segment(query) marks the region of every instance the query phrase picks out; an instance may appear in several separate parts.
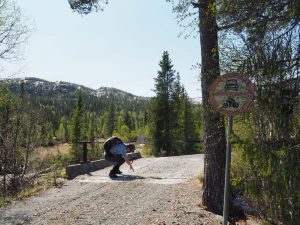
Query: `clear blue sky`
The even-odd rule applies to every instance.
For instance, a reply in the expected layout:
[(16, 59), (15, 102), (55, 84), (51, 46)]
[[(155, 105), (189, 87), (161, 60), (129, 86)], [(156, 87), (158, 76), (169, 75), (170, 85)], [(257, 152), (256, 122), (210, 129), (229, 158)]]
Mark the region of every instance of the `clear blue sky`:
[(82, 16), (74, 12), (70, 8), (67, 0), (53, 0), (49, 1), (33, 0), (17, 1), (27, 19), (34, 21), (35, 28), (24, 51), (24, 60), (22, 64), (22, 73), (17, 76), (33, 76), (52, 81), (66, 81), (83, 85), (96, 89), (102, 86), (113, 87), (141, 96), (154, 96), (154, 77), (156, 77), (163, 51), (167, 50), (174, 65), (174, 69), (180, 73), (181, 81), (191, 98), (201, 97), (199, 77), (199, 70), (191, 70), (192, 65), (200, 61), (200, 48), (199, 37), (186, 39), (177, 37), (182, 30), (177, 23), (170, 4), (167, 4), (165, 0), (110, 0), (104, 11)]

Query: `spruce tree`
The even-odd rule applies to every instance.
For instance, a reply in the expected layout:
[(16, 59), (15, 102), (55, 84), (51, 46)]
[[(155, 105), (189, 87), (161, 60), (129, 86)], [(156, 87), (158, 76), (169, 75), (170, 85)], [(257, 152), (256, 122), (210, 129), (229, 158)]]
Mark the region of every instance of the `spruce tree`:
[(171, 127), (170, 123), (171, 119), (171, 110), (170, 106), (171, 96), (173, 92), (174, 88), (175, 72), (167, 51), (164, 51), (163, 54), (162, 59), (159, 64), (160, 68), (160, 72), (159, 70), (157, 76), (155, 79), (155, 90), (156, 96), (153, 100), (152, 108), (153, 112), (154, 126), (153, 129), (154, 145), (157, 154), (162, 154), (161, 150), (165, 151), (166, 155), (170, 155), (171, 151)]
[(96, 133), (97, 127), (96, 118), (96, 114), (94, 113), (90, 113), (89, 118), (89, 138), (88, 136), (91, 146), (91, 157), (95, 157), (95, 149)]
[(174, 155), (181, 154), (182, 152), (182, 139), (183, 133), (180, 118), (181, 113), (182, 109), (182, 100), (184, 89), (180, 82), (180, 77), (178, 72), (174, 81), (173, 90), (170, 103), (171, 112), (170, 117), (171, 115), (171, 125), (172, 129), (171, 130), (173, 139), (173, 143), (176, 143), (176, 145), (173, 145), (172, 150), (172, 154)]
[(106, 136), (112, 136), (115, 129), (115, 122), (116, 116), (114, 103), (112, 101), (109, 108), (107, 119), (106, 122)]
[(80, 91), (78, 97), (77, 101), (76, 108), (73, 113), (72, 117), (71, 126), (71, 133), (72, 151), (73, 159), (76, 161), (80, 161), (80, 147), (78, 143), (79, 141), (83, 141), (81, 139), (83, 135), (83, 131), (84, 111), (84, 107), (81, 93)]
[(196, 129), (196, 123), (193, 121), (196, 121), (195, 116), (193, 112), (193, 107), (191, 102), (187, 94), (188, 93), (183, 93), (182, 100), (182, 108), (181, 112), (182, 124), (181, 124), (183, 132), (183, 153), (186, 154), (190, 154), (195, 152), (197, 148), (196, 145), (196, 141), (194, 140), (198, 139)]

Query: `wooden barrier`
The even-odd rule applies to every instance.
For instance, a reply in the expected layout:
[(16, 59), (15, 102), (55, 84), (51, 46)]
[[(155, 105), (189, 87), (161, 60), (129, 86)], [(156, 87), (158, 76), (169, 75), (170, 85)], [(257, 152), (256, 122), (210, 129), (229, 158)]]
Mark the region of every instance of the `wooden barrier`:
[[(68, 179), (72, 179), (76, 177), (77, 176), (90, 173), (113, 165), (115, 163), (106, 160), (104, 159), (100, 159), (102, 160), (91, 161), (86, 163), (70, 165), (66, 167), (66, 174)], [(128, 153), (129, 158), (136, 160), (137, 159), (141, 158), (141, 153), (139, 152), (135, 152), (131, 153)]]

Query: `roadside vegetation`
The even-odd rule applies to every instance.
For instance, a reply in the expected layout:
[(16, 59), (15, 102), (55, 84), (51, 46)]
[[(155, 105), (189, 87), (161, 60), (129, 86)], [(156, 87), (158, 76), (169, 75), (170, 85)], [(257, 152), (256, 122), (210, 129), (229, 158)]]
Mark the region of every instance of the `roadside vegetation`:
[[(67, 144), (56, 144), (55, 146), (47, 147), (40, 147), (36, 149), (35, 157), (33, 157), (28, 161), (31, 167), (29, 171), (22, 180), (23, 184), (19, 189), (19, 190), (5, 196), (0, 197), (0, 207), (4, 206), (14, 200), (19, 200), (34, 195), (34, 194), (47, 189), (51, 187), (58, 187), (64, 183), (65, 178), (65, 168), (68, 163), (70, 159), (70, 146)], [(62, 151), (59, 150), (62, 149)]]

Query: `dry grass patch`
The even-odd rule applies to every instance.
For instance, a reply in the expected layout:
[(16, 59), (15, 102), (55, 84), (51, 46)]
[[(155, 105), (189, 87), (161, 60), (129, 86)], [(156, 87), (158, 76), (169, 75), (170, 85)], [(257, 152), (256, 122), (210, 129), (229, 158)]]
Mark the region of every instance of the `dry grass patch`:
[(39, 160), (47, 159), (58, 154), (58, 150), (60, 155), (65, 155), (69, 154), (69, 153), (71, 149), (71, 145), (67, 143), (62, 143), (64, 144), (59, 144), (54, 146), (48, 147), (40, 147), (36, 149), (35, 159), (41, 159)]

